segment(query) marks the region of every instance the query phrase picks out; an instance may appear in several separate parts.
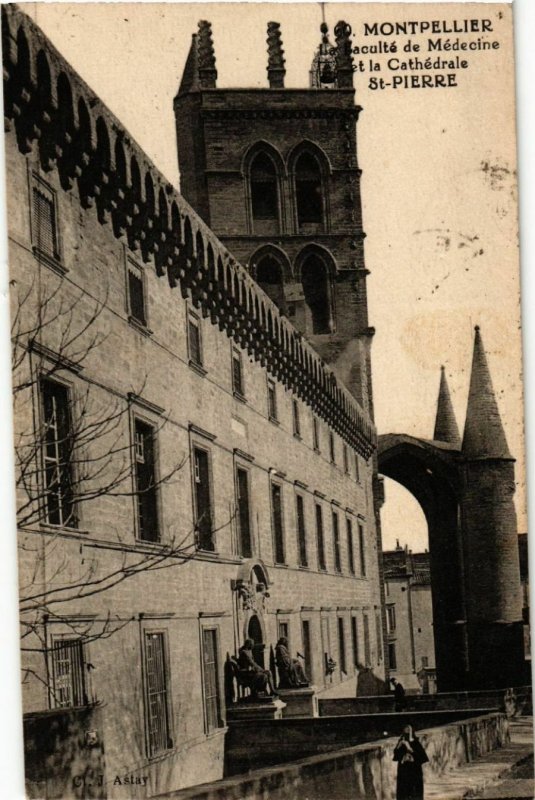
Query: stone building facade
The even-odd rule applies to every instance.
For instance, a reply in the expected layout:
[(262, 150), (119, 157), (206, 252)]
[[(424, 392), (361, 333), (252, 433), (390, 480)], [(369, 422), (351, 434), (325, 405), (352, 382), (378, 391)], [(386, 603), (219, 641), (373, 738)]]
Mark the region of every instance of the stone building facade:
[(395, 550), (383, 552), (383, 560), (387, 629), (387, 644), (390, 673), (391, 677), (397, 678), (408, 692), (433, 693), (436, 689), (436, 671), (430, 565), (429, 552), (413, 553), (406, 547), (402, 547), (398, 544)]
[[(14, 335), (15, 441), (19, 522), (23, 697), (26, 713), (102, 704), (102, 729), (87, 731), (86, 746), (104, 742), (107, 790), (114, 797), (148, 796), (223, 776), (226, 706), (233, 700), (224, 665), (248, 636), (254, 640), (256, 660), (270, 666), (270, 648), (286, 634), (318, 691), (354, 677), (357, 663), (370, 665), (380, 679), (385, 677), (374, 427), (355, 138), (355, 110), (344, 45), (345, 27), (337, 27), (338, 55), (330, 66), (333, 83), (296, 93), (274, 87), (269, 95), (283, 110), (275, 142), (252, 150), (251, 139), (235, 139), (231, 172), (244, 162), (263, 180), (273, 176), (266, 158), (279, 167), (280, 187), (299, 161), (303, 181), (297, 186), (307, 217), (323, 218), (296, 230), (287, 215), (285, 237), (248, 229), (236, 177), (215, 164), (222, 123), (217, 110), (203, 136), (215, 161), (205, 170), (188, 160), (187, 138), (201, 125), (191, 109), (179, 114), (184, 196), (168, 183), (115, 118), (40, 31), (15, 5), (2, 7), (9, 249)], [(185, 103), (206, 103), (249, 113), (260, 95), (221, 90), (192, 94), (190, 82)], [(204, 22), (200, 28), (201, 62), (195, 44), (182, 81), (212, 82)], [(287, 270), (281, 286), (260, 262), (259, 247)], [(330, 190), (307, 207), (302, 194), (323, 187)], [(255, 142), (268, 135), (264, 122), (254, 133)], [(208, 175), (205, 196), (194, 181)], [(275, 147), (284, 151), (287, 167), (276, 160)], [(252, 180), (255, 209), (264, 207)], [(222, 215), (230, 203), (236, 219)]]

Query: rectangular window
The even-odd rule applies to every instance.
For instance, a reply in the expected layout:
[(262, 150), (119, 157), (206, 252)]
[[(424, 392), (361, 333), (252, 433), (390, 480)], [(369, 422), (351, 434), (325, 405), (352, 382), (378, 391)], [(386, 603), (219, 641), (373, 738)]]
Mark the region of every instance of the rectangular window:
[(297, 399), (293, 398), (292, 401), (293, 426), (293, 432), (296, 437), (300, 437), (301, 433), (300, 423), (299, 402)]
[(243, 398), (245, 394), (244, 384), (242, 360), (241, 352), (236, 348), (232, 348), (232, 382), (233, 392)]
[(200, 550), (215, 551), (215, 546), (213, 535), (213, 509), (210, 476), (210, 470), (209, 453), (202, 448), (194, 447), (193, 454), (194, 486), (195, 520), (196, 543)]
[(428, 656), (423, 656), (421, 657), (422, 663), (422, 668), (427, 668), (429, 665), (429, 660)]
[(342, 572), (341, 557), (340, 538), (338, 513), (333, 511), (332, 514), (333, 538), (334, 548), (334, 557), (335, 571)]
[(347, 673), (347, 668), (345, 646), (345, 626), (343, 617), (338, 617), (338, 636), (339, 654), (340, 664), (339, 662), (340, 672)]
[(360, 467), (359, 456), (357, 452), (355, 452), (355, 473), (356, 481), (360, 483)]
[(363, 622), (364, 642), (364, 646), (365, 666), (371, 666), (370, 638), (369, 631), (369, 620), (367, 614), (363, 614)]
[(148, 541), (159, 541), (158, 501), (156, 481), (155, 437), (154, 430), (152, 426), (136, 418), (134, 423), (135, 435), (135, 472), (138, 518), (138, 538)]
[(312, 420), (313, 424), (313, 447), (315, 451), (320, 452), (320, 448), (319, 425), (319, 421), (314, 415)]
[(237, 495), (237, 516), (239, 539), (238, 547), (239, 553), (242, 557), (248, 558), (252, 556), (250, 513), (249, 486), (249, 479), (248, 472), (244, 469), (238, 467), (236, 471)]
[(391, 670), (397, 670), (396, 650), (396, 646), (394, 642), (389, 642), (388, 646), (389, 666)]
[(202, 345), (200, 322), (199, 318), (191, 312), (188, 313), (188, 340), (189, 358), (192, 363), (197, 366), (202, 366), (203, 362)]
[(33, 244), (38, 252), (56, 259), (59, 258), (56, 211), (56, 199), (54, 193), (41, 181), (35, 178), (32, 190), (33, 196)]
[(348, 518), (346, 518), (347, 549), (348, 557), (348, 566), (350, 574), (355, 575), (354, 551), (352, 521)]
[(396, 623), (395, 606), (391, 605), (386, 607), (387, 632), (389, 634), (394, 633), (396, 629)]
[(323, 655), (324, 682), (327, 682), (327, 678), (330, 673), (327, 668), (329, 659), (331, 659), (330, 636), (330, 626), (328, 617), (322, 616), (321, 619), (321, 631)]
[(148, 741), (148, 750), (149, 756), (154, 756), (161, 752), (170, 749), (173, 745), (171, 737), (167, 661), (165, 634), (161, 632), (145, 632), (145, 666), (147, 731)]
[(345, 473), (349, 475), (349, 467), (348, 450), (347, 446), (344, 442), (343, 447), (343, 468)]
[(334, 435), (331, 430), (330, 432), (329, 430), (329, 451), (331, 463), (335, 464), (336, 463), (335, 456), (335, 446)]
[(289, 622), (285, 621), (278, 621), (278, 637), (281, 638), (283, 637), (287, 639), (289, 644), (290, 639), (289, 634)]
[(351, 616), (351, 634), (352, 648), (353, 662), (356, 668), (359, 662), (358, 641), (358, 633), (357, 620), (355, 616)]
[(87, 705), (88, 701), (86, 686), (86, 667), (83, 641), (80, 639), (64, 638), (55, 640), (52, 645), (52, 672), (53, 682), (52, 703), (55, 708), (66, 708)]
[(44, 427), (42, 440), (45, 492), (45, 510), (47, 523), (58, 525), (76, 527), (73, 484), (74, 480), (73, 459), (74, 440), (71, 417), (69, 389), (63, 385), (44, 378), (40, 385)]
[(206, 734), (223, 726), (221, 710), (220, 673), (218, 654), (218, 632), (216, 628), (202, 629), (204, 694), (205, 714), (205, 722)]
[(147, 322), (145, 303), (145, 295), (144, 276), (142, 270), (136, 265), (129, 261), (127, 269), (128, 277), (128, 298), (129, 312), (131, 317), (145, 327)]
[(267, 388), (268, 396), (268, 415), (271, 420), (278, 420), (277, 411), (276, 385), (274, 381), (268, 380)]
[(271, 488), (272, 516), (274, 543), (275, 563), (281, 564), (285, 564), (284, 532), (283, 525), (282, 492), (282, 488), (280, 484), (272, 483)]
[(360, 570), (363, 577), (367, 576), (366, 575), (366, 559), (365, 546), (364, 529), (360, 522), (358, 526), (359, 542)]
[(304, 508), (304, 499), (302, 495), (298, 494), (296, 496), (296, 512), (297, 522), (298, 544), (299, 566), (308, 566), (307, 556), (306, 539), (305, 517)]
[(321, 505), (316, 504), (315, 508), (316, 516), (316, 534), (317, 542), (318, 564), (319, 570), (326, 570), (326, 566), (324, 542), (323, 517)]
[(382, 639), (383, 639), (382, 632), (382, 623), (381, 616), (380, 612), (376, 612), (375, 618), (376, 628), (377, 655), (377, 665), (382, 661), (383, 656)]
[(310, 681), (313, 680), (312, 657), (312, 648), (310, 626), (310, 622), (307, 620), (302, 620), (302, 637), (304, 661), (304, 667), (305, 673)]

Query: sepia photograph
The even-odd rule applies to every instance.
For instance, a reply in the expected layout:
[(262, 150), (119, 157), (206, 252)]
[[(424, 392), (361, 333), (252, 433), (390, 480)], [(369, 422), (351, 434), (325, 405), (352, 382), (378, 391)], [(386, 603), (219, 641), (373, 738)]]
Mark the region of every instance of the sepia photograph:
[(28, 3), (2, 5), (3, 91), (15, 507), (18, 572), (21, 707), (26, 797), (38, 800), (170, 798), (189, 800), (475, 800), (534, 797), (533, 741), (513, 7), (507, 3)]

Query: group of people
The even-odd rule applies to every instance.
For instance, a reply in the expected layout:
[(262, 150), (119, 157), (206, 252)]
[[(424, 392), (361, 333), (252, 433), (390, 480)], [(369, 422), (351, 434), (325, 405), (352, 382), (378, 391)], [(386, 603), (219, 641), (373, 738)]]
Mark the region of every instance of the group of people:
[[(264, 668), (255, 661), (254, 654), (254, 643), (252, 639), (248, 638), (239, 650), (238, 663), (240, 670), (244, 673), (250, 675), (249, 684), (252, 696), (256, 697), (261, 693), (273, 697), (277, 696), (271, 671)], [(308, 686), (308, 679), (299, 660), (291, 657), (288, 644), (288, 639), (280, 636), (275, 649), (275, 660), (279, 676), (279, 688), (296, 688), (300, 686)]]

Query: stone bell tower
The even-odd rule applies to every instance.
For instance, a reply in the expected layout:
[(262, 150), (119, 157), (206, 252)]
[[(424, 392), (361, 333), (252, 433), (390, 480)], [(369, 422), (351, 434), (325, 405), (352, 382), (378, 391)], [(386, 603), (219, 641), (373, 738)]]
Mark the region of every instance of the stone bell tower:
[(285, 88), (285, 60), (279, 23), (267, 23), (267, 87), (259, 88), (218, 89), (215, 56), (210, 23), (201, 21), (195, 34), (174, 103), (182, 193), (235, 256), (247, 266), (255, 279), (286, 316), (309, 340), (366, 409), (373, 414), (371, 394), (370, 347), (373, 331), (368, 324), (364, 244), (360, 192), (361, 171), (357, 160), (357, 122), (361, 108), (354, 103), (351, 29), (343, 20), (334, 28), (334, 42), (330, 41), (327, 25), (322, 23), (319, 46), (313, 57), (307, 84), (302, 88)]

